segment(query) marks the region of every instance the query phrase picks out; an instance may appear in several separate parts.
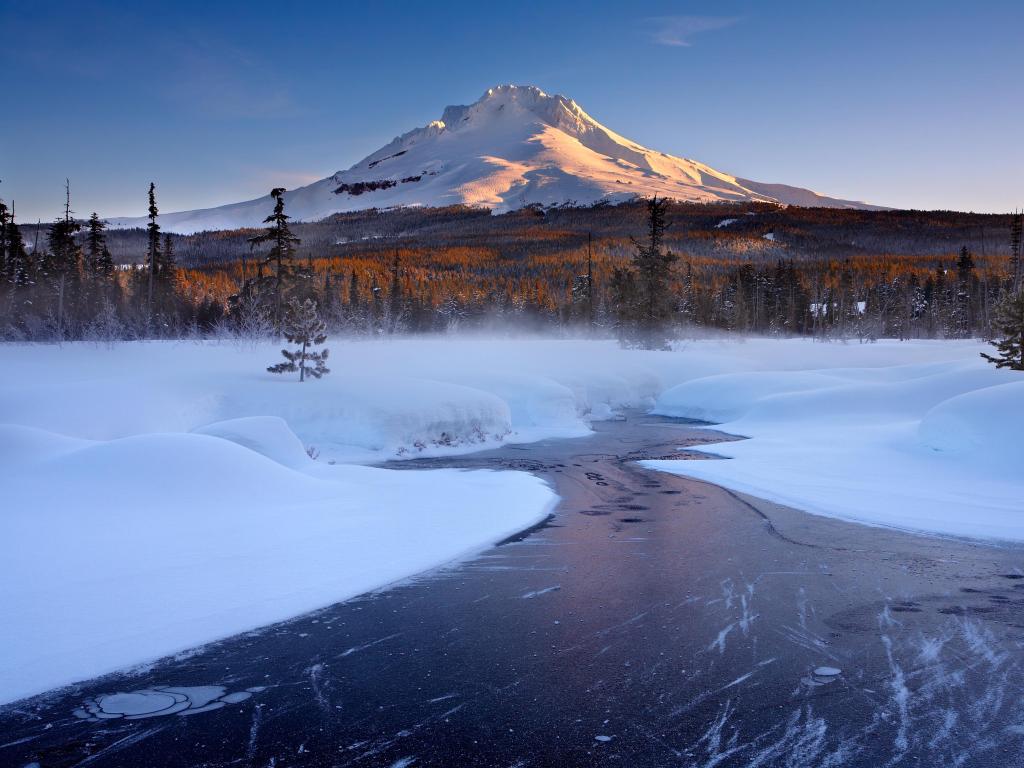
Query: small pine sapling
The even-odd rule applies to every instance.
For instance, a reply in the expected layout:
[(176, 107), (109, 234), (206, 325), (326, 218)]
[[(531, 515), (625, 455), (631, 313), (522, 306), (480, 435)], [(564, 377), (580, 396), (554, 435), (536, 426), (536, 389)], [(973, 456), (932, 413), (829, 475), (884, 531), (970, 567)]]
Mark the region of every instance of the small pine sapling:
[(299, 346), (294, 350), (282, 349), (281, 353), (286, 360), (268, 367), (268, 371), (274, 373), (299, 372), (299, 382), (304, 381), (307, 374), (318, 379), (330, 372), (325, 363), (329, 350), (325, 348), (319, 351), (313, 351), (311, 347), (320, 346), (326, 341), (326, 325), (319, 315), (316, 303), (309, 298), (302, 302), (293, 299), (289, 304), (284, 324), (284, 334), (289, 343)]

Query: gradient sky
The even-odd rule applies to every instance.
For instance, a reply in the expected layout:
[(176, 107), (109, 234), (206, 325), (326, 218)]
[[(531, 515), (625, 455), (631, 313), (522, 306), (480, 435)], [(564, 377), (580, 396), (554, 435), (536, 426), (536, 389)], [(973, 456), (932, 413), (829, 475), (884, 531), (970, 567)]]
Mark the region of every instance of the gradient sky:
[(143, 216), (147, 183), (155, 180), (162, 211), (204, 207), (258, 197), (274, 186), (300, 186), (350, 166), (400, 133), (439, 118), (446, 104), (470, 103), (498, 83), (532, 84), (573, 98), (598, 121), (648, 147), (699, 160), (728, 173), (763, 181), (796, 184), (832, 195), (901, 207), (1005, 211), (1024, 204), (1024, 2), (1010, 2), (519, 2), (283, 2), (40, 2), (0, 0), (0, 71), (4, 72), (0, 116), (0, 198), (15, 199), (19, 220), (52, 219), (62, 207), (64, 176), (70, 177), (75, 212)]

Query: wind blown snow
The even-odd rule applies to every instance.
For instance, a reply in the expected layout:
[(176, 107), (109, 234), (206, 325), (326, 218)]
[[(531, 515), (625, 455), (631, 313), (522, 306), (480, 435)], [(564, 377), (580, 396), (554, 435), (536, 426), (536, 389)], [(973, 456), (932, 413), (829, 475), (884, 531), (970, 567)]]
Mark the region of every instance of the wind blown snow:
[(865, 346), (770, 340), (685, 342), (670, 353), (623, 351), (612, 342), (466, 339), (420, 339), (331, 343), (334, 373), (321, 381), (301, 384), (264, 373), (277, 348), (213, 343), (129, 343), (107, 348), (85, 344), (0, 346), (0, 475), (5, 497), (0, 516), (0, 701), (9, 701), (301, 614), (471, 554), (543, 518), (556, 499), (544, 482), (526, 473), (442, 470), (409, 472), (359, 465), (384, 459), (457, 453), (538, 439), (586, 435), (591, 422), (630, 407), (723, 423), (722, 430), (752, 438), (706, 448), (731, 461), (647, 462), (657, 469), (694, 476), (813, 512), (867, 522), (957, 535), (1024, 540), (1024, 480), (1015, 461), (1024, 448), (1021, 377), (984, 365), (973, 342), (881, 342)]
[(972, 343), (883, 342), (869, 347), (881, 360), (859, 361), (861, 349), (852, 346), (846, 360), (807, 358), (804, 370), (749, 371), (693, 379), (662, 392), (654, 413), (716, 422), (725, 432), (750, 438), (700, 449), (729, 461), (647, 461), (648, 467), (705, 480), (806, 511), (874, 525), (982, 539), (1024, 540), (1024, 477), (1019, 462), (1024, 446), (1024, 377), (990, 367), (977, 357), (980, 346)]

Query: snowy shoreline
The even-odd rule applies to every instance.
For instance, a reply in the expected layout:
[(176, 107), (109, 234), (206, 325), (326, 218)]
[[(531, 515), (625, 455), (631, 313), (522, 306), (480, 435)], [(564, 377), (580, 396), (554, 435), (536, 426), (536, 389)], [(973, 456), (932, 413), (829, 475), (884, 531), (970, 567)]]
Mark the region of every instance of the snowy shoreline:
[(706, 448), (730, 461), (644, 463), (653, 468), (692, 476), (811, 512), (873, 524), (976, 538), (1024, 541), (1024, 481), (1014, 464), (1022, 449), (1024, 381), (982, 363), (977, 342), (883, 342), (867, 345), (764, 339), (683, 342), (671, 354), (620, 350), (613, 342), (474, 338), (332, 343), (333, 375), (302, 385), (263, 373), (277, 347), (181, 342), (0, 346), (5, 375), (0, 391), (0, 470), (8, 501), (0, 517), (0, 604), (7, 619), (0, 631), (0, 703), (136, 664), (317, 609), (472, 554), (543, 519), (558, 500), (542, 481), (528, 473), (442, 470), (404, 472), (360, 465), (395, 458), (468, 452), (511, 442), (586, 435), (589, 423), (627, 407), (717, 422), (722, 429), (751, 439)]

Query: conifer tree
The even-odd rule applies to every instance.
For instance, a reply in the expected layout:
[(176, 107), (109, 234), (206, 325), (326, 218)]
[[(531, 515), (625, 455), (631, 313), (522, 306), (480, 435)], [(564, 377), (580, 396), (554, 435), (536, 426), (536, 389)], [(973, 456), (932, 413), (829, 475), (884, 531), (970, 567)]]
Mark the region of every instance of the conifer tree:
[(350, 274), (348, 293), (348, 301), (350, 312), (358, 311), (360, 304), (360, 294), (358, 274), (354, 267)]
[(152, 312), (155, 279), (160, 266), (160, 227), (157, 222), (158, 210), (155, 199), (155, 184), (151, 182), (148, 193), (148, 215), (149, 221), (147, 225), (147, 253), (148, 275), (147, 302), (150, 313)]
[(282, 326), (284, 283), (291, 271), (291, 262), (297, 245), (301, 242), (299, 238), (293, 235), (288, 224), (290, 217), (284, 213), (284, 188), (273, 188), (270, 193), (275, 202), (273, 212), (264, 219), (264, 223), (269, 225), (262, 234), (249, 238), (251, 248), (266, 242), (273, 244), (263, 264), (274, 265), (274, 317), (275, 327), (280, 331)]
[(624, 346), (634, 346), (637, 342), (637, 331), (638, 295), (635, 270), (623, 267), (616, 267), (613, 271), (610, 282), (610, 288), (615, 316), (615, 324), (620, 344)]
[(326, 327), (317, 310), (316, 304), (310, 298), (302, 302), (293, 299), (288, 305), (284, 326), (284, 335), (289, 342), (299, 346), (294, 350), (282, 349), (281, 353), (285, 361), (268, 367), (268, 371), (274, 373), (299, 372), (299, 381), (303, 382), (307, 374), (318, 379), (331, 371), (326, 366), (329, 350), (325, 348), (315, 352), (310, 348), (322, 345), (326, 340)]
[(28, 255), (20, 228), (16, 222), (12, 208), (6, 231), (6, 240), (7, 256), (5, 277), (15, 287), (25, 287), (35, 283), (35, 263)]
[(625, 274), (616, 275), (613, 281), (613, 290), (616, 295), (616, 311), (620, 318), (620, 323), (626, 323), (633, 326), (633, 331), (625, 336), (633, 338), (638, 345), (646, 349), (668, 349), (667, 328), (672, 316), (674, 307), (670, 287), (671, 267), (677, 257), (663, 249), (664, 233), (667, 227), (666, 216), (668, 201), (655, 196), (647, 201), (648, 227), (648, 240), (644, 243), (633, 240), (635, 251), (631, 267), (634, 276), (631, 281)]
[(957, 263), (957, 279), (953, 321), (953, 331), (955, 336), (959, 338), (966, 338), (970, 336), (973, 326), (973, 283), (974, 261), (968, 247), (962, 246)]
[(400, 279), (400, 262), (399, 255), (396, 253), (393, 261), (391, 273), (391, 282), (389, 294), (388, 325), (388, 334), (394, 334), (398, 329), (404, 313), (405, 306)]
[(165, 233), (163, 239), (163, 249), (160, 256), (160, 263), (158, 271), (158, 276), (167, 280), (173, 275), (176, 268), (176, 263), (174, 251), (173, 241), (170, 233)]
[(1022, 240), (1024, 240), (1024, 212), (1015, 212), (1011, 219), (1011, 235), (1010, 240), (1011, 262), (1011, 283), (1013, 292), (1019, 291), (1021, 287), (1022, 275), (1024, 271), (1024, 264), (1022, 264)]
[(86, 245), (88, 264), (91, 272), (96, 276), (109, 277), (114, 273), (114, 267), (112, 257), (107, 247), (105, 230), (107, 226), (106, 222), (98, 217), (97, 213), (93, 211), (87, 223)]
[(4, 201), (0, 199), (0, 281), (5, 283), (9, 281), (8, 236), (8, 230), (10, 218), (9, 209)]
[(996, 339), (989, 343), (998, 350), (998, 355), (980, 354), (983, 358), (1000, 368), (1008, 368), (1012, 370), (1024, 371), (1024, 289), (1013, 293), (1006, 293), (996, 309), (993, 325)]
[(75, 289), (78, 283), (81, 272), (81, 250), (75, 237), (81, 228), (80, 224), (71, 217), (69, 181), (66, 180), (66, 198), (64, 215), (51, 224), (47, 235), (48, 253), (44, 266), (45, 273), (52, 283), (56, 300), (56, 336), (59, 341), (64, 339), (67, 330), (68, 308), (71, 299), (76, 298), (78, 293)]

